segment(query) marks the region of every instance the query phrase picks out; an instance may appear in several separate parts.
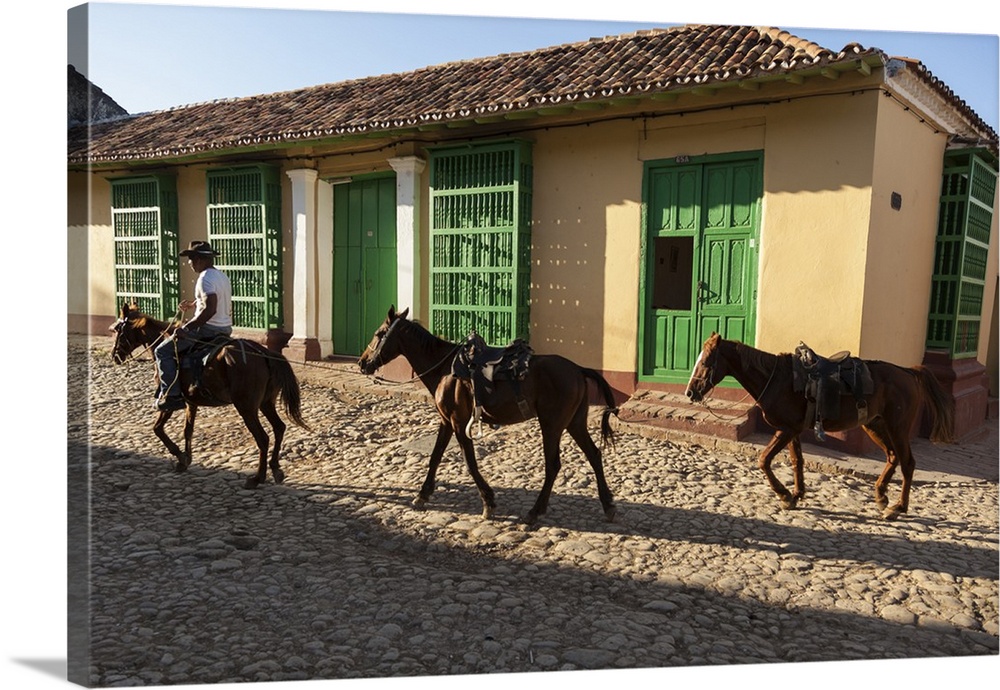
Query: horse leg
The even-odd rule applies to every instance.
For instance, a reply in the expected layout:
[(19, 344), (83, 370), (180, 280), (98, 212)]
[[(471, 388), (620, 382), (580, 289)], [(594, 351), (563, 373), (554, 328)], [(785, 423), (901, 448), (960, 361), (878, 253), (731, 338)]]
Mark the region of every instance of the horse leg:
[(888, 507), (887, 485), (891, 480), (899, 460), (898, 456), (894, 449), (885, 421), (881, 418), (877, 418), (870, 423), (862, 427), (868, 435), (884, 452), (886, 459), (885, 465), (875, 484), (874, 493), (876, 504), (880, 509), (884, 510)]
[(184, 465), (183, 468), (178, 467), (178, 471), (182, 471), (190, 465), (193, 456), (192, 445), (193, 434), (197, 412), (197, 407), (188, 403), (185, 410), (184, 438), (185, 444), (184, 457), (183, 461)]
[(613, 502), (612, 495), (605, 478), (603, 467), (602, 455), (600, 450), (589, 435), (586, 425), (587, 407), (585, 403), (577, 412), (567, 429), (571, 436), (584, 453), (594, 472), (598, 487), (598, 492), (607, 522), (613, 522), (617, 509)]
[(177, 460), (175, 467), (177, 472), (184, 472), (190, 464), (190, 455), (185, 456), (185, 454), (180, 448), (167, 434), (165, 430), (165, 425), (172, 415), (172, 411), (167, 410), (159, 412), (154, 424), (153, 429), (155, 434), (161, 441), (167, 449)]
[(915, 462), (908, 438), (902, 433), (894, 434), (893, 447), (900, 466), (902, 477), (902, 485), (899, 500), (893, 505), (883, 510), (882, 518), (888, 520), (895, 519), (899, 514), (907, 512), (909, 496), (915, 466)]
[(543, 451), (545, 460), (545, 477), (542, 488), (534, 505), (525, 517), (524, 522), (529, 525), (535, 524), (538, 518), (546, 512), (552, 488), (561, 466), (559, 447), (562, 429), (553, 430), (542, 424)]
[(287, 426), (280, 417), (275, 407), (274, 400), (265, 400), (261, 405), (260, 409), (273, 428), (274, 442), (269, 465), (276, 484), (281, 484), (284, 480), (285, 476), (280, 467), (279, 459), (279, 455), (282, 442)]
[(495, 509), (495, 498), (493, 490), (479, 472), (473, 442), (465, 433), (464, 425), (456, 431), (456, 437), (465, 458), (468, 469), (479, 491), (483, 506), (482, 518), (493, 519)]
[(794, 475), (794, 491), (792, 495), (792, 506), (794, 507), (799, 500), (804, 500), (806, 493), (804, 479), (804, 460), (802, 452), (800, 437), (796, 436), (791, 442), (789, 446), (789, 452)]
[(436, 441), (430, 457), (428, 472), (417, 497), (412, 502), (412, 506), (421, 510), (430, 499), (435, 487), (435, 479), (437, 470), (445, 450), (453, 435), (452, 426), (443, 420), (439, 427)]
[(774, 435), (759, 457), (758, 463), (759, 467), (764, 473), (767, 480), (773, 491), (777, 493), (784, 509), (793, 509), (796, 504), (796, 500), (783, 484), (778, 480), (771, 468), (771, 463), (774, 457), (782, 451), (795, 437), (791, 433), (779, 430)]
[(267, 455), (269, 440), (268, 436), (258, 418), (256, 406), (248, 407), (244, 405), (237, 408), (247, 428), (253, 436), (259, 451), (258, 469), (256, 474), (247, 478), (244, 488), (253, 489), (266, 482), (267, 464)]

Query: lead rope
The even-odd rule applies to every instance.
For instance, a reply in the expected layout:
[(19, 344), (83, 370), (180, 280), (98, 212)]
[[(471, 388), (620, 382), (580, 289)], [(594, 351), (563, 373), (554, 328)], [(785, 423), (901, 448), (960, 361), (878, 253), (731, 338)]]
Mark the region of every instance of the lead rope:
[(439, 362), (425, 370), (423, 373), (417, 374), (408, 380), (400, 381), (392, 381), (379, 376), (372, 376), (372, 379), (384, 385), (400, 386), (407, 385), (422, 379), (425, 376), (435, 370), (455, 355), (463, 344), (459, 343), (446, 354)]
[[(759, 400), (763, 398), (772, 381), (777, 369), (777, 361), (763, 389), (758, 397), (754, 401), (753, 407), (760, 407)], [(718, 419), (723, 420), (732, 420), (744, 415), (742, 413), (738, 413), (731, 416), (723, 416), (708, 406), (707, 401), (703, 400), (702, 403), (706, 410)], [(736, 402), (735, 405), (739, 405), (752, 395), (748, 392), (745, 396)]]

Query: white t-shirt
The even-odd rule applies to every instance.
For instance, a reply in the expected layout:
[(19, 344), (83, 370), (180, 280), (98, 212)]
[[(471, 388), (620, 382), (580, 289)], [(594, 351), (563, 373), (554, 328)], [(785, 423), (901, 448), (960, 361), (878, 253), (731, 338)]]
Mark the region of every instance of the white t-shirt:
[(217, 327), (232, 327), (232, 292), (229, 278), (224, 273), (213, 267), (209, 267), (200, 273), (197, 279), (195, 287), (195, 300), (196, 304), (195, 313), (193, 318), (197, 318), (204, 310), (206, 305), (206, 295), (213, 294), (217, 295), (217, 307), (214, 315), (207, 321), (206, 325)]

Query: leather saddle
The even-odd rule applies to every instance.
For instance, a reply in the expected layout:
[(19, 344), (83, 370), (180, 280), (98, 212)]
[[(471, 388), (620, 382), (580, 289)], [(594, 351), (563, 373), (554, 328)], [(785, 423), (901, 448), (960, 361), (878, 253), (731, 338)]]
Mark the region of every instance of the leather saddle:
[(865, 397), (873, 394), (874, 384), (868, 366), (862, 359), (850, 356), (848, 351), (839, 352), (829, 357), (820, 356), (801, 341), (793, 356), (793, 390), (804, 393), (807, 400), (806, 423), (812, 426), (818, 439), (822, 441), (827, 438), (823, 428), (824, 421), (841, 421), (841, 396), (854, 396), (859, 425), (868, 421), (867, 401)]
[(483, 407), (488, 407), (494, 399), (497, 382), (507, 381), (512, 383), (517, 403), (523, 417), (527, 420), (531, 415), (529, 406), (522, 396), (519, 384), (526, 377), (531, 359), (534, 353), (526, 341), (518, 339), (503, 348), (490, 346), (474, 331), (462, 344), (452, 363), (452, 376), (471, 382), (475, 401), (475, 419), (478, 419)]
[[(229, 336), (218, 335), (207, 341), (200, 342), (182, 355), (179, 362), (180, 370), (191, 376), (187, 387), (189, 396), (198, 393), (209, 398), (215, 398), (202, 384), (202, 377), (205, 367), (217, 354), (222, 348), (232, 343), (239, 343), (242, 351), (242, 342)], [(246, 352), (243, 350), (243, 358), (246, 362)]]

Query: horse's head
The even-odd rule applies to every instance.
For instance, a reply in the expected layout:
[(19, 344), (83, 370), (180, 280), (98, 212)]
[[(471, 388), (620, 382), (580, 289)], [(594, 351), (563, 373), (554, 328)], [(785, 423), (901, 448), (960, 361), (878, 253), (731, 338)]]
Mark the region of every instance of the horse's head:
[(722, 340), (719, 334), (713, 332), (705, 342), (697, 359), (685, 391), (686, 396), (693, 402), (700, 402), (726, 375), (724, 367), (720, 366), (720, 344)]
[(115, 339), (112, 351), (112, 359), (117, 364), (123, 364), (134, 350), (142, 344), (141, 334), (137, 332), (136, 322), (144, 318), (135, 304), (123, 303), (121, 309), (119, 317), (109, 329), (115, 332)]
[(397, 314), (391, 305), (385, 320), (375, 332), (372, 339), (359, 359), (358, 364), (362, 372), (367, 375), (373, 374), (377, 369), (391, 361), (401, 354), (399, 346), (398, 329), (397, 324), (406, 321), (409, 309), (408, 308)]

